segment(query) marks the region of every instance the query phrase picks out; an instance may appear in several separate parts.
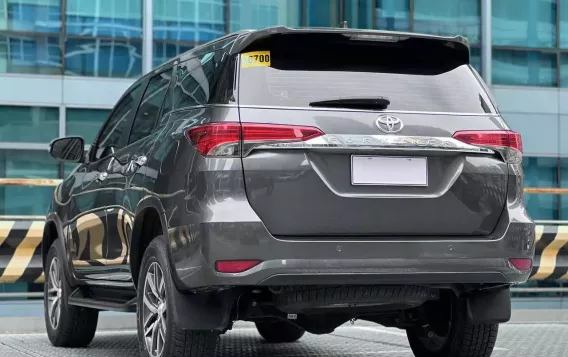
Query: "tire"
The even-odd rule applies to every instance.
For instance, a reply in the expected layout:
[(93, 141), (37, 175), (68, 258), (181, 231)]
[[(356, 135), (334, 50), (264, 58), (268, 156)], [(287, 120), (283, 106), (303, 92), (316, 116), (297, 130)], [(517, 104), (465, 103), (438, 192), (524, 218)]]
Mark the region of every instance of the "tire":
[(173, 304), (171, 291), (175, 288), (171, 275), (171, 269), (167, 253), (166, 242), (163, 236), (158, 236), (152, 240), (145, 252), (142, 260), (138, 284), (138, 303), (137, 314), (138, 334), (141, 356), (146, 357), (209, 357), (213, 356), (219, 336), (218, 332), (213, 331), (183, 330), (175, 326), (173, 316), (177, 312), (168, 310)]
[(429, 289), (425, 287), (421, 286), (389, 285), (379, 286), (344, 286), (321, 288), (308, 288), (288, 290), (277, 295), (275, 303), (281, 310), (289, 312), (296, 312), (315, 307), (337, 306), (339, 304), (353, 305), (362, 304), (366, 305), (374, 303), (387, 304), (404, 304), (410, 306), (418, 306), (425, 302), (429, 297)]
[[(408, 329), (407, 334), (410, 346), (413, 352), (416, 357), (490, 357), (494, 348), (498, 333), (498, 324), (474, 324), (468, 321), (465, 301), (452, 295), (436, 306), (432, 306), (431, 310), (426, 313), (434, 319), (437, 318), (433, 316), (444, 316), (446, 321), (450, 323), (441, 329), (447, 332), (428, 336), (428, 332), (421, 328)], [(434, 322), (431, 326), (432, 330), (439, 330), (440, 322)], [(447, 305), (447, 309), (443, 309), (443, 305)], [(440, 311), (447, 311), (448, 313), (442, 312), (440, 315)], [(436, 340), (439, 342), (431, 342)]]
[(289, 343), (294, 342), (298, 340), (305, 334), (305, 330), (288, 322), (284, 321), (277, 321), (275, 322), (256, 322), (256, 326), (257, 330), (264, 340), (271, 343)]
[(49, 339), (54, 346), (61, 347), (84, 347), (88, 346), (94, 337), (96, 331), (98, 320), (98, 310), (69, 305), (68, 298), (73, 290), (67, 280), (63, 269), (66, 261), (64, 248), (61, 239), (56, 239), (48, 251), (45, 268), (44, 297), (44, 312), (47, 334)]

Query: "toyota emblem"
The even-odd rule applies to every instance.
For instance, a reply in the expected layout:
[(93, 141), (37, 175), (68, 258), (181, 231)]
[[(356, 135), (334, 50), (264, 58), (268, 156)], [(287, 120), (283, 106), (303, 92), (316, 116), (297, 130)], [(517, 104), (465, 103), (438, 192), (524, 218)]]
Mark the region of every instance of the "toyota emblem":
[(389, 115), (381, 115), (376, 121), (376, 125), (380, 131), (390, 134), (396, 133), (400, 132), (403, 128), (403, 123), (401, 119), (397, 117)]

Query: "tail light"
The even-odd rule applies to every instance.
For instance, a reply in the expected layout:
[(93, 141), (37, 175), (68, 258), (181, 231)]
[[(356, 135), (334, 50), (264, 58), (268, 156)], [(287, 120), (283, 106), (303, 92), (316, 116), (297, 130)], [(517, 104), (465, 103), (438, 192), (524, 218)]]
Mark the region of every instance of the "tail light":
[(506, 130), (501, 130), (497, 131), (458, 131), (452, 136), (456, 139), (469, 144), (486, 147), (503, 151), (506, 161), (513, 164), (520, 164), (522, 160), (522, 142), (521, 135), (517, 132)]
[(318, 128), (302, 126), (248, 123), (211, 123), (194, 127), (186, 131), (186, 136), (200, 152), (203, 156), (233, 156), (237, 155), (240, 142), (242, 137), (243, 144), (251, 143), (260, 144), (274, 142), (290, 142), (305, 141), (323, 135), (323, 133)]

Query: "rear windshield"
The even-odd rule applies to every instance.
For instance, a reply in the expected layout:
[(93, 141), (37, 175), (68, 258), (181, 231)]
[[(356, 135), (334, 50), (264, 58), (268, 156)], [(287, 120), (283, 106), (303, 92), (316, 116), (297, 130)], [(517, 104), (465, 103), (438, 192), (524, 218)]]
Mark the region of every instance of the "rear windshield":
[[(310, 107), (310, 102), (347, 98), (385, 97), (390, 101), (387, 110), (474, 113), (495, 113), (490, 98), (476, 77), (468, 63), (458, 56), (453, 56), (452, 47), (441, 41), (427, 43), (399, 44), (339, 39), (319, 38), (292, 41), (288, 41), (283, 37), (276, 40), (259, 43), (242, 54), (240, 64), (239, 105)], [(246, 63), (245, 57), (252, 52), (260, 55), (256, 61)]]

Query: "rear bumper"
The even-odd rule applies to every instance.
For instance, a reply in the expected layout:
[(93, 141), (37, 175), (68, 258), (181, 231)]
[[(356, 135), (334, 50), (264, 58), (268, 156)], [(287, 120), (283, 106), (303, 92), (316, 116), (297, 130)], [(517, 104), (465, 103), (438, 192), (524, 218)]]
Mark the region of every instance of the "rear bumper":
[[(261, 222), (225, 222), (203, 223), (199, 226), (199, 233), (186, 238), (181, 235), (174, 235), (176, 241), (171, 244), (175, 279), (179, 288), (185, 290), (212, 287), (272, 285), (381, 284), (393, 283), (416, 284), (500, 283), (509, 284), (524, 282), (528, 279), (531, 271), (519, 271), (508, 262), (508, 258), (534, 258), (535, 225), (527, 218), (527, 222), (505, 222), (493, 233), (501, 233), (498, 238), (464, 238), (448, 239), (431, 237), (364, 240), (355, 238), (343, 239), (278, 239), (271, 235)], [(215, 262), (219, 260), (240, 260), (257, 259), (263, 262), (246, 272), (235, 274), (223, 274), (215, 271)]]

